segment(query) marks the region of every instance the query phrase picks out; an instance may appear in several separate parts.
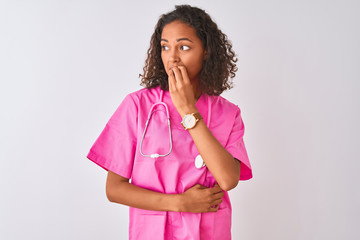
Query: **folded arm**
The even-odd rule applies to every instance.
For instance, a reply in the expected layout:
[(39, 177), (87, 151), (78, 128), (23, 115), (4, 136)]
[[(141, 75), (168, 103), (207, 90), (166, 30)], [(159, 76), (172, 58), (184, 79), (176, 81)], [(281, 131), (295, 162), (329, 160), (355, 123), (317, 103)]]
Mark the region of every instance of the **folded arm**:
[(224, 195), (224, 194), (220, 187), (217, 185), (212, 188), (207, 188), (198, 184), (190, 188), (183, 193), (179, 194), (169, 194), (161, 193), (142, 188), (130, 183), (129, 184), (129, 179), (123, 177), (111, 171), (108, 171), (106, 186), (106, 193), (109, 201), (133, 207), (147, 210), (162, 211), (189, 212), (216, 212), (218, 209)]

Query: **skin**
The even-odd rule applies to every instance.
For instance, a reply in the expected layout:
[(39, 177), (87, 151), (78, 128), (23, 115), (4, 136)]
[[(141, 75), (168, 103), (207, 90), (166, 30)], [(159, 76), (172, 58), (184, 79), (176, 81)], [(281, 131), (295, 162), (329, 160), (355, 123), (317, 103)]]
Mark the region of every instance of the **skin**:
[[(108, 171), (106, 186), (106, 193), (109, 201), (118, 203), (129, 206), (148, 210), (165, 211), (192, 212), (216, 212), (221, 202), (224, 195), (223, 190), (228, 191), (237, 186), (240, 173), (240, 163), (220, 144), (207, 127), (203, 120), (200, 120), (194, 128), (188, 130), (196, 146), (206, 165), (218, 183), (214, 187), (210, 188), (197, 184), (180, 194), (167, 194), (151, 191), (134, 185), (129, 183), (129, 179), (123, 177), (113, 172)], [(175, 21), (166, 25), (163, 29), (161, 39), (161, 47), (162, 45), (161, 57), (166, 71), (168, 75), (169, 89), (172, 101), (177, 110), (182, 117), (187, 114), (199, 112), (195, 105), (202, 92), (198, 85), (199, 78), (203, 60), (206, 58), (207, 52), (203, 47), (201, 40), (197, 37), (195, 30), (190, 26), (179, 21)]]
[[(168, 24), (163, 28), (161, 39), (161, 56), (165, 70), (169, 76), (177, 72), (176, 70), (185, 68), (186, 71), (194, 91), (188, 93), (189, 95), (185, 98), (193, 100), (190, 104), (195, 102), (201, 96), (201, 89), (198, 88), (198, 82), (203, 60), (205, 60), (207, 52), (204, 48), (202, 42), (197, 36), (195, 30), (191, 27), (179, 21), (175, 21)], [(193, 93), (195, 93), (195, 99), (190, 99), (193, 97)]]

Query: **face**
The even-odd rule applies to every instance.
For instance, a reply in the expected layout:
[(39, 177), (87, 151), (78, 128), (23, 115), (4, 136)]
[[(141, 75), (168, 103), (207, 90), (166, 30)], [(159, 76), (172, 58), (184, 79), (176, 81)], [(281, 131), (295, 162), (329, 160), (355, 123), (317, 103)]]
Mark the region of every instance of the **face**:
[(197, 36), (194, 28), (180, 21), (176, 20), (164, 26), (161, 37), (161, 56), (163, 64), (167, 73), (171, 67), (176, 66), (185, 66), (189, 77), (191, 81), (198, 81), (202, 67), (203, 60), (204, 60), (206, 55), (206, 51), (204, 50), (202, 42)]

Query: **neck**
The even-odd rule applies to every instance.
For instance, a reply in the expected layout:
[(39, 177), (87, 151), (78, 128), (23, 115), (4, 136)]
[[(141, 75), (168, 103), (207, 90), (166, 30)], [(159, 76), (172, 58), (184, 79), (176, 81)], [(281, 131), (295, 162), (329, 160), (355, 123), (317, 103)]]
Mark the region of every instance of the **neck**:
[(196, 100), (198, 100), (200, 97), (202, 93), (202, 91), (198, 84), (198, 81), (194, 81), (192, 84), (195, 95)]

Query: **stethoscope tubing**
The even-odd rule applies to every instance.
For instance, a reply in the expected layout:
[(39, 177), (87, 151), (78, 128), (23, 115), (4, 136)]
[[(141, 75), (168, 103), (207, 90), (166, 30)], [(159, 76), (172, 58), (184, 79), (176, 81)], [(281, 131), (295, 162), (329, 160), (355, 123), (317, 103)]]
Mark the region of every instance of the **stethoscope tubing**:
[[(170, 117), (168, 107), (165, 102), (162, 101), (163, 95), (163, 90), (161, 90), (159, 102), (153, 104), (149, 112), (148, 116), (142, 136), (140, 144), (140, 152), (142, 156), (147, 157), (154, 158), (165, 157), (169, 155), (172, 151), (173, 146), (172, 139), (172, 134), (170, 121)], [(161, 110), (156, 110), (154, 111), (154, 108), (158, 105), (163, 105), (166, 111), (166, 115), (168, 123), (169, 131), (169, 136), (170, 148), (168, 153), (164, 154), (155, 153), (151, 154), (144, 154), (142, 151), (142, 147), (146, 132), (151, 118), (154, 112), (158, 111), (160, 111)], [(200, 155), (199, 154), (195, 160), (195, 165), (197, 168), (201, 168), (205, 166), (205, 164), (202, 159)], [(208, 113), (207, 126), (210, 127), (211, 109), (211, 105), (210, 98), (208, 98)]]
[[(154, 104), (153, 105), (150, 110), (145, 126), (145, 128), (141, 139), (140, 146), (140, 152), (142, 156), (147, 157), (153, 158), (164, 157), (168, 156), (172, 151), (172, 138), (170, 120), (169, 111), (167, 106), (160, 98), (160, 101)], [(157, 110), (153, 111), (153, 109), (158, 105), (162, 105), (165, 107), (169, 130), (169, 136), (170, 148), (168, 153), (166, 154), (152, 153), (154, 154), (144, 154), (142, 151), (142, 147), (146, 132), (151, 118), (154, 112), (159, 111), (161, 110)]]

